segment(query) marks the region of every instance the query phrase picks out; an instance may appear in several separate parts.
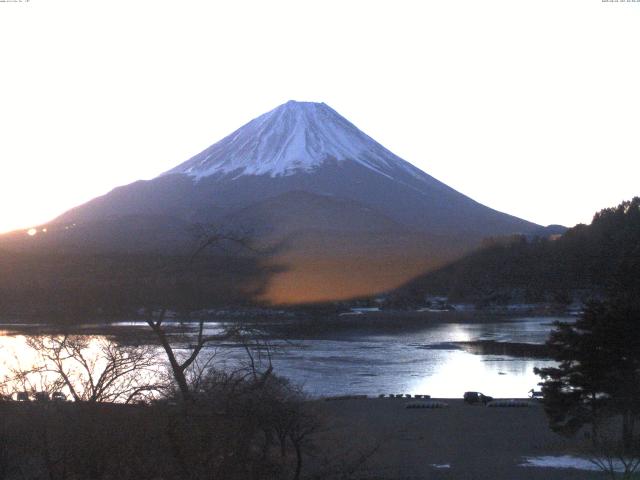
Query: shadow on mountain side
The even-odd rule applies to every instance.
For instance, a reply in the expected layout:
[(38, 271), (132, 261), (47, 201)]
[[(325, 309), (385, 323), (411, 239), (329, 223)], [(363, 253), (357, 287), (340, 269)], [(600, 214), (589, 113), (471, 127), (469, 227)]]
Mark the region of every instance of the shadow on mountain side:
[(640, 269), (640, 197), (636, 197), (615, 207), (604, 209), (595, 214), (590, 225), (579, 224), (559, 236), (536, 237), (518, 236), (504, 237), (487, 240), (482, 248), (437, 270), (416, 277), (395, 291), (394, 295), (409, 301), (423, 302), (425, 295), (447, 295), (451, 301), (470, 301), (480, 304), (551, 301), (568, 303), (582, 296), (587, 298), (607, 291), (624, 289), (640, 292), (640, 281), (637, 273)]
[(19, 252), (0, 250), (0, 314), (5, 318), (27, 318), (49, 323), (79, 323), (101, 320), (117, 319), (133, 315), (142, 308), (155, 308), (164, 307), (184, 312), (225, 305), (258, 305), (274, 274), (285, 270), (272, 259), (281, 251), (281, 245), (273, 245), (267, 249), (244, 248), (227, 239), (223, 239), (212, 249), (206, 248), (196, 256), (182, 254), (104, 253), (100, 254), (35, 251)]
[(270, 303), (282, 305), (295, 305), (342, 301), (364, 298), (397, 288), (416, 276), (438, 268), (461, 255), (461, 250), (447, 246), (446, 241), (435, 236), (428, 237), (418, 232), (373, 232), (314, 230), (297, 231), (286, 239), (287, 247), (277, 257), (277, 263), (287, 268), (274, 275), (264, 296)]

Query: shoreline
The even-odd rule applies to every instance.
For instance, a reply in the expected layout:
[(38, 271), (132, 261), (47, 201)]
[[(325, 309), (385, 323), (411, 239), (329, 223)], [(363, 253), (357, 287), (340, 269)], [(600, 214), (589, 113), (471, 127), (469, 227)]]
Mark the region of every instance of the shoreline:
[[(315, 306), (263, 307), (232, 306), (221, 308), (204, 309), (181, 314), (176, 311), (168, 309), (173, 318), (183, 318), (187, 321), (196, 322), (203, 318), (207, 321), (244, 322), (248, 323), (299, 322), (316, 321), (320, 319), (334, 323), (347, 324), (374, 323), (394, 318), (400, 321), (443, 321), (448, 322), (457, 320), (486, 322), (519, 317), (533, 316), (546, 317), (570, 317), (571, 315), (564, 306), (542, 303), (540, 304), (522, 304), (499, 305), (477, 308), (472, 306), (449, 310), (427, 309), (418, 305), (410, 308), (380, 308), (380, 310), (364, 311), (359, 307), (340, 304)], [(86, 315), (87, 321), (71, 320), (59, 317), (54, 313), (45, 315), (16, 312), (10, 313), (5, 312), (0, 314), (0, 326), (4, 324), (45, 325), (74, 325), (112, 323), (124, 321), (144, 321), (145, 317), (138, 312), (133, 311), (116, 315), (106, 315), (96, 314)]]
[[(420, 312), (414, 311), (382, 311), (343, 315), (330, 314), (320, 317), (292, 317), (287, 315), (269, 316), (260, 319), (252, 317), (213, 315), (205, 320), (206, 323), (241, 324), (261, 330), (269, 337), (275, 339), (297, 338), (302, 339), (321, 339), (334, 334), (347, 334), (351, 331), (392, 332), (408, 332), (433, 325), (450, 324), (480, 324), (507, 323), (533, 317), (569, 320), (575, 318), (569, 315), (552, 312), (475, 311)], [(146, 324), (144, 318), (123, 318), (70, 323), (44, 322), (40, 319), (11, 317), (12, 318), (0, 318), (0, 331), (5, 331), (15, 335), (26, 334), (46, 334), (65, 333), (87, 335), (113, 335), (142, 334)], [(166, 327), (178, 329), (181, 325), (192, 326), (198, 323), (200, 318), (188, 318), (182, 321), (175, 318), (165, 320)], [(466, 348), (461, 342), (457, 342), (461, 347)]]

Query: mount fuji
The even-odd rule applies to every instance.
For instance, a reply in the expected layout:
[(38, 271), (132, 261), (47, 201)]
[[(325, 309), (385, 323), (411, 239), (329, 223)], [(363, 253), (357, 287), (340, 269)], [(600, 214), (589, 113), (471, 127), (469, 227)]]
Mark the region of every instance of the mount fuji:
[(262, 244), (282, 246), (273, 260), (284, 268), (270, 280), (264, 298), (277, 304), (342, 299), (389, 290), (474, 249), (485, 237), (519, 233), (528, 234), (540, 226), (486, 207), (442, 183), (386, 149), (324, 103), (288, 102), (253, 120), (185, 162), (151, 180), (123, 186), (67, 212), (48, 224), (46, 233), (25, 239), (24, 233), (7, 235), (0, 243), (15, 248), (43, 248), (49, 251), (156, 253), (188, 252), (192, 245), (189, 232), (195, 223), (221, 225), (226, 230), (249, 232)]
[(235, 132), (169, 172), (187, 174), (198, 179), (217, 174), (250, 175), (287, 176), (302, 172), (311, 173), (328, 161), (340, 163), (347, 161), (353, 162), (393, 180), (393, 174), (400, 171), (418, 178), (425, 174), (393, 154), (362, 132), (324, 103), (298, 102), (290, 101), (285, 104), (253, 120)]

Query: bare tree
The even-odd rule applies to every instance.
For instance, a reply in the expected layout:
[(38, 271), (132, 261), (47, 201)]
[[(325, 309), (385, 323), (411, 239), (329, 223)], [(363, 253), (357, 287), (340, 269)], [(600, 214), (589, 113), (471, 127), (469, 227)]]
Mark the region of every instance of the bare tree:
[(615, 428), (615, 423), (611, 416), (604, 415), (596, 420), (598, 426), (592, 430), (592, 445), (588, 452), (590, 462), (594, 464), (612, 480), (619, 478), (624, 480), (635, 478), (638, 471), (640, 471), (640, 444), (636, 441), (629, 446), (624, 444), (617, 436), (614, 432)]
[[(635, 478), (640, 466), (640, 457), (636, 455), (622, 454), (618, 452), (615, 453), (608, 448), (601, 447), (588, 459), (607, 475), (610, 479), (614, 480), (620, 478), (624, 480), (630, 480)], [(618, 473), (621, 475), (618, 477)]]
[[(147, 308), (146, 322), (154, 333), (165, 353), (171, 369), (171, 373), (183, 399), (188, 400), (192, 399), (192, 393), (199, 383), (204, 373), (211, 365), (215, 355), (210, 355), (202, 362), (198, 358), (203, 348), (208, 344), (232, 339), (243, 343), (255, 373), (255, 367), (254, 358), (246, 341), (246, 329), (239, 326), (228, 327), (224, 332), (214, 335), (204, 335), (205, 320), (201, 318), (198, 322), (196, 332), (190, 336), (187, 355), (179, 355), (171, 342), (169, 333), (165, 321), (168, 308), (155, 309)], [(232, 246), (246, 251), (257, 252), (248, 234), (239, 234), (225, 231), (217, 227), (200, 224), (195, 224), (193, 233), (197, 246), (187, 260), (184, 268), (167, 273), (177, 277), (191, 273), (199, 276), (199, 271), (195, 267), (196, 260), (208, 250), (213, 248), (225, 250)], [(199, 278), (200, 283), (205, 279)], [(269, 373), (271, 368), (269, 363)]]
[(192, 390), (190, 383), (187, 379), (187, 372), (190, 367), (194, 365), (201, 351), (207, 343), (221, 337), (217, 336), (204, 336), (204, 320), (200, 320), (198, 324), (198, 330), (195, 339), (195, 344), (191, 345), (189, 354), (183, 359), (179, 358), (171, 344), (164, 322), (166, 314), (166, 309), (162, 309), (155, 318), (153, 312), (149, 311), (146, 322), (158, 339), (166, 355), (170, 365), (173, 377), (184, 400), (188, 400), (191, 398)]
[[(267, 378), (273, 370), (271, 359), (272, 346), (261, 338), (261, 332), (241, 324), (236, 324), (228, 326), (219, 333), (211, 335), (205, 335), (205, 319), (200, 319), (197, 323), (196, 331), (190, 335), (188, 331), (183, 337), (187, 340), (187, 348), (178, 348), (172, 345), (171, 335), (165, 322), (166, 309), (162, 309), (155, 316), (153, 312), (148, 312), (146, 322), (158, 339), (167, 357), (171, 369), (171, 373), (183, 400), (192, 400), (193, 393), (197, 391), (203, 376), (213, 365), (215, 358), (215, 351), (208, 354), (203, 361), (199, 356), (205, 346), (225, 341), (233, 341), (242, 346), (247, 355), (246, 364), (241, 366), (231, 377), (242, 380), (251, 375), (254, 381)], [(183, 356), (176, 350), (187, 350)], [(265, 369), (259, 368), (266, 364)], [(240, 373), (245, 375), (236, 375)]]
[(106, 338), (71, 335), (30, 337), (26, 343), (39, 354), (40, 362), (30, 369), (19, 372), (16, 377), (24, 386), (32, 374), (40, 374), (50, 389), (59, 390), (66, 389), (75, 401), (130, 403), (147, 397), (148, 395), (162, 391), (165, 387), (160, 380), (160, 367), (154, 347), (120, 345)]

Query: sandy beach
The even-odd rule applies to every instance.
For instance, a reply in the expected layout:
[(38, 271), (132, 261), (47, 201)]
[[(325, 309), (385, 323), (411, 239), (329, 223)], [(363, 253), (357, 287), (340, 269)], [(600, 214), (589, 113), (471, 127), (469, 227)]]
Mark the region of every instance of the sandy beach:
[(361, 470), (363, 478), (398, 479), (542, 480), (602, 479), (606, 477), (602, 473), (573, 469), (522, 467), (525, 457), (556, 456), (574, 454), (585, 439), (567, 439), (552, 432), (549, 428), (542, 406), (534, 401), (528, 408), (485, 407), (481, 405), (467, 405), (460, 399), (440, 399), (448, 404), (447, 408), (425, 409), (407, 409), (405, 404), (417, 401), (409, 399), (368, 399), (317, 401), (319, 409), (325, 414), (330, 426), (325, 434), (325, 441), (336, 457), (357, 456), (356, 452), (377, 449)]

